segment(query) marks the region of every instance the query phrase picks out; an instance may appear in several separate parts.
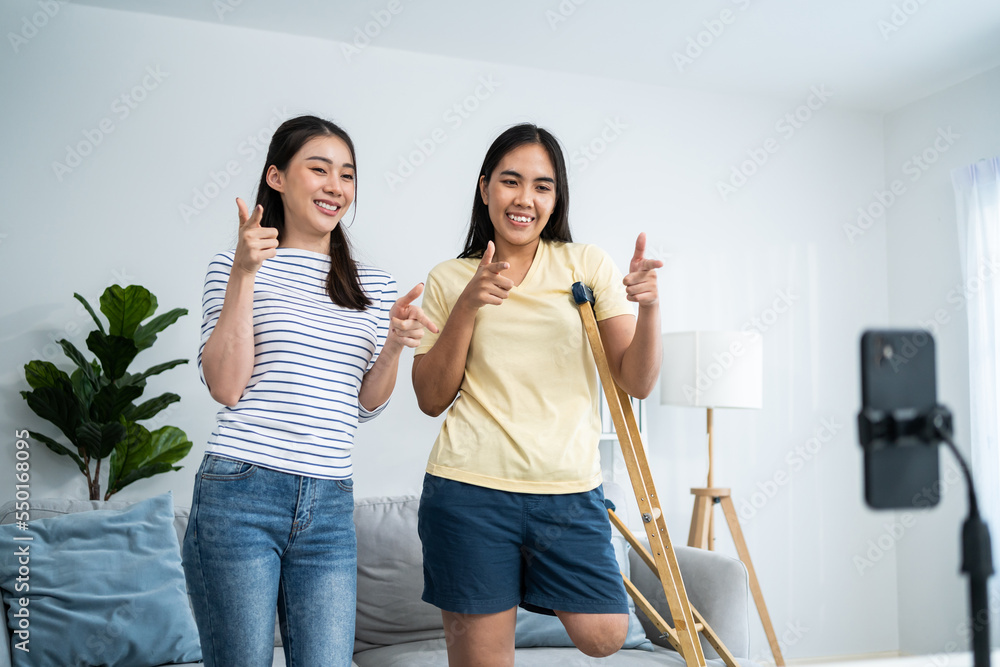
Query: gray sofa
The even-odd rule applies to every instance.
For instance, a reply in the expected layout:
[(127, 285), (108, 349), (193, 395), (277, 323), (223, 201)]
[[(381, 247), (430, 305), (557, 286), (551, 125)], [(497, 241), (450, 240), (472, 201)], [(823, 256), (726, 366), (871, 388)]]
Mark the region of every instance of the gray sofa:
[[(355, 513), (358, 541), (358, 585), (357, 624), (354, 663), (356, 667), (447, 666), (446, 648), (439, 610), (420, 600), (422, 588), (421, 551), (416, 529), (417, 499), (412, 497), (362, 499), (356, 502)], [(737, 560), (711, 552), (677, 546), (677, 555), (691, 601), (703, 614), (742, 664), (749, 667), (749, 596), (745, 566)], [(516, 649), (516, 665), (526, 667), (592, 665), (685, 665), (682, 659), (661, 638), (642, 613), (638, 615), (648, 636), (656, 645), (653, 651), (623, 650), (606, 659), (589, 658), (572, 647), (537, 647)], [(31, 520), (95, 509), (123, 509), (130, 503), (118, 501), (33, 500)], [(634, 553), (629, 554), (633, 581), (667, 618), (665, 599), (657, 579)], [(11, 667), (10, 632), (3, 632), (0, 647), (0, 667)], [(181, 541), (187, 523), (189, 508), (176, 506), (174, 526)], [(14, 522), (13, 502), (0, 509), (0, 524)], [(273, 664), (277, 666), (286, 665), (277, 632)], [(706, 658), (718, 658), (703, 639)]]

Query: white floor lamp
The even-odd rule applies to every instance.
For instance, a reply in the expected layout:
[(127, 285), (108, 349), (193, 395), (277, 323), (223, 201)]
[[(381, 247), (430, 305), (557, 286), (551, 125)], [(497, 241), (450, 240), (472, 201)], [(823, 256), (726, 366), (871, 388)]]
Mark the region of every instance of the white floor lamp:
[(752, 592), (776, 665), (785, 665), (739, 523), (729, 488), (715, 487), (713, 473), (713, 409), (718, 408), (743, 408), (758, 409), (762, 407), (763, 381), (762, 339), (760, 335), (751, 336), (740, 332), (680, 332), (663, 335), (663, 360), (661, 370), (661, 404), (707, 408), (708, 471), (706, 487), (692, 488), (691, 493), (695, 496), (688, 545), (710, 550), (714, 548), (713, 508), (717, 503), (721, 505), (739, 556), (747, 568)]

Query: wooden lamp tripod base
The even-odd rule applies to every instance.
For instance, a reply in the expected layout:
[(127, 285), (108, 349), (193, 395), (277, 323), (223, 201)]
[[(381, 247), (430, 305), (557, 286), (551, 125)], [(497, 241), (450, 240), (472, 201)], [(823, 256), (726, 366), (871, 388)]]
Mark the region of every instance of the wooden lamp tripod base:
[(710, 550), (714, 549), (713, 506), (720, 503), (739, 557), (747, 568), (750, 587), (776, 665), (781, 667), (785, 664), (742, 532), (729, 488), (713, 487), (712, 456), (713, 410), (710, 406), (707, 410), (707, 423), (709, 462), (707, 488), (692, 488), (691, 492), (695, 497), (688, 542), (688, 546)]

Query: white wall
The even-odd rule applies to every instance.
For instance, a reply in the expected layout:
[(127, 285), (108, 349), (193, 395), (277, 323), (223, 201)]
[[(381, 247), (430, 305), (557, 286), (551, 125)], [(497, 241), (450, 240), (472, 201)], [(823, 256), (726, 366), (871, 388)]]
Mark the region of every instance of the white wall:
[[(899, 179), (907, 189), (890, 207), (884, 221), (887, 232), (889, 312), (893, 326), (922, 326), (936, 330), (938, 398), (955, 412), (956, 441), (969, 461), (969, 356), (965, 282), (961, 272), (954, 196), (949, 171), (1000, 153), (1000, 125), (997, 121), (997, 110), (1000, 106), (1000, 69), (995, 69), (887, 115), (885, 122), (886, 184)], [(915, 522), (896, 543), (899, 590), (900, 648), (906, 652), (923, 653), (967, 646), (967, 580), (960, 576), (960, 528), (967, 511), (965, 488), (951, 456), (942, 452), (942, 473), (946, 479), (939, 508), (914, 514)], [(936, 141), (940, 130), (953, 133), (950, 146), (946, 140)], [(925, 170), (912, 159), (925, 155), (931, 162)], [(998, 599), (990, 600), (996, 609)], [(994, 624), (994, 643), (998, 633)]]
[[(883, 185), (883, 124), (877, 115), (836, 109), (836, 91), (793, 133), (775, 125), (809, 98), (775, 99), (703, 94), (572, 75), (369, 48), (347, 63), (338, 43), (68, 5), (60, 13), (18, 50), (0, 50), (6, 101), (1, 129), (6, 215), (0, 225), (0, 274), (7, 289), (0, 310), (2, 425), (11, 442), (15, 428), (53, 431), (31, 413), (16, 392), (26, 388), (21, 365), (40, 356), (67, 365), (51, 342), (65, 336), (82, 347), (90, 321), (71, 298), (74, 290), (95, 299), (112, 281), (145, 284), (164, 308), (186, 306), (192, 313), (166, 332), (135, 366), (196, 355), (202, 281), (207, 260), (235, 239), (235, 196), (250, 197), (264, 157), (244, 143), (275, 120), (310, 111), (343, 123), (358, 144), (360, 207), (351, 233), (363, 258), (392, 271), (404, 289), (424, 278), (429, 267), (460, 249), (479, 162), (493, 137), (511, 123), (530, 120), (555, 130), (571, 155), (573, 229), (577, 239), (602, 245), (626, 268), (636, 234), (648, 231), (652, 253), (667, 261), (660, 277), (664, 330), (747, 328), (763, 332), (766, 370), (764, 410), (717, 413), (717, 483), (732, 485), (751, 552), (787, 659), (897, 650), (897, 571), (892, 552), (861, 574), (855, 561), (886, 520), (862, 507), (861, 459), (852, 424), (859, 404), (856, 340), (862, 328), (889, 323), (885, 227), (873, 227), (858, 244), (849, 243), (841, 226)], [(416, 493), (439, 423), (418, 412), (403, 362), (397, 392), (386, 414), (359, 431), (355, 460), (358, 496)], [(705, 465), (703, 412), (651, 404), (649, 420), (651, 463), (675, 542), (685, 542), (691, 507), (689, 487), (702, 485)], [(182, 471), (139, 483), (119, 495), (129, 500), (172, 490), (179, 503), (189, 503), (195, 470), (216, 409), (190, 364), (151, 381), (147, 396), (171, 389), (184, 399), (163, 421), (183, 427), (196, 444)], [(69, 462), (36, 445), (32, 452), (32, 495), (85, 497), (82, 477)], [(448, 138), (393, 192), (383, 176), (439, 127)], [(107, 117), (115, 128), (75, 169), (58, 180), (51, 166)], [(725, 202), (716, 185), (770, 138), (777, 151)], [(241, 169), (200, 214), (186, 222), (179, 211), (231, 160)], [(142, 82), (148, 66), (168, 74), (125, 119), (116, 112), (115, 99)], [(16, 26), (38, 6), (21, 1), (3, 3), (0, 25)], [(484, 98), (459, 126), (448, 111), (478, 90)], [(912, 534), (914, 549), (942, 550), (940, 536)], [(578, 148), (600, 143), (602, 132), (612, 140), (592, 162)], [(754, 655), (767, 659), (763, 634), (754, 620)], [(0, 482), (0, 501), (13, 498), (13, 480)], [(735, 552), (720, 524), (718, 550)], [(497, 82), (494, 92), (480, 86), (483, 78)]]

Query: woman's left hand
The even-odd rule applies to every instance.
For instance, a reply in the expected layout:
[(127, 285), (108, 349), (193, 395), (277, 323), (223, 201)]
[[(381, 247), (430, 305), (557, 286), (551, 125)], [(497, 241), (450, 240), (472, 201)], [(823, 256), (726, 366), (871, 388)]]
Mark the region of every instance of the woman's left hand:
[(420, 283), (395, 302), (390, 311), (390, 325), (389, 338), (398, 340), (404, 347), (416, 348), (424, 334), (424, 327), (434, 333), (438, 333), (439, 329), (433, 322), (429, 320), (420, 307), (412, 304), (422, 293), (424, 285)]
[(623, 278), (623, 283), (626, 287), (627, 299), (642, 306), (652, 306), (658, 304), (658, 293), (656, 269), (663, 267), (663, 261), (645, 258), (646, 237), (645, 233), (640, 233), (636, 241), (634, 253), (630, 263), (630, 273)]

